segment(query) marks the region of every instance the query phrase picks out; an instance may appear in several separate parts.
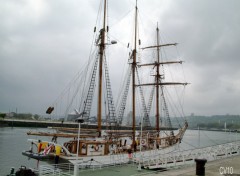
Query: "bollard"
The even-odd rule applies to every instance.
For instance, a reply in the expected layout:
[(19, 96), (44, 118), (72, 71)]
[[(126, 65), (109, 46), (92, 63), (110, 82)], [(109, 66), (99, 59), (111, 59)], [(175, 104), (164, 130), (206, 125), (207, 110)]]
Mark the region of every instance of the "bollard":
[(207, 161), (206, 159), (195, 159), (196, 165), (196, 175), (203, 176), (205, 175), (205, 165)]
[(79, 174), (79, 166), (76, 162), (74, 165), (74, 175), (72, 176), (78, 176)]

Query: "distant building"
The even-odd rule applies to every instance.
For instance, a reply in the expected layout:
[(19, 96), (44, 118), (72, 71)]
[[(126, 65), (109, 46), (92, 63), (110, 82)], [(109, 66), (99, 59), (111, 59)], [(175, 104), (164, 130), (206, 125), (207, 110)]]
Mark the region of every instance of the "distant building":
[(74, 112), (69, 113), (67, 117), (67, 121), (75, 121), (75, 118), (76, 120), (79, 116), (78, 112), (77, 114), (76, 111), (72, 111)]
[(10, 113), (6, 113), (6, 117), (9, 118), (15, 117), (16, 115), (16, 113), (14, 112), (8, 112)]

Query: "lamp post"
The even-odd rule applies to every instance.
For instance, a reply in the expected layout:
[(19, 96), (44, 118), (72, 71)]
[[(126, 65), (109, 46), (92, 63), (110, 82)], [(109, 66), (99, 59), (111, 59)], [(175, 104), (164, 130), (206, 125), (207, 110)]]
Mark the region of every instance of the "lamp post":
[(77, 144), (77, 148), (76, 161), (74, 167), (74, 176), (78, 176), (79, 166), (78, 168), (78, 163), (79, 149), (79, 142), (80, 138), (79, 140), (80, 136), (80, 132), (81, 124), (82, 123), (85, 121), (81, 118), (77, 118), (76, 121), (77, 123), (78, 121), (78, 135)]
[(142, 139), (143, 141), (142, 136), (142, 131), (143, 119), (143, 115), (141, 118), (141, 124), (140, 122), (141, 127), (140, 136), (140, 153), (139, 162), (138, 169), (140, 172), (141, 168), (141, 163), (140, 162), (142, 161), (140, 161), (142, 158)]

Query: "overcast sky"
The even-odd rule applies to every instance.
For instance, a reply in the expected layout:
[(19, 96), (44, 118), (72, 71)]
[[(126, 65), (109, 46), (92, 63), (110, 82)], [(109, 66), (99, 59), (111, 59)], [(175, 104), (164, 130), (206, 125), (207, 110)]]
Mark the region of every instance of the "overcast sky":
[[(48, 106), (55, 100), (64, 88), (79, 70), (83, 64), (88, 58), (99, 6), (98, 0), (23, 0), (0, 0), (0, 112), (16, 111), (23, 112), (38, 113), (43, 114)], [(184, 66), (186, 81), (192, 83), (186, 88), (184, 108), (186, 116), (193, 112), (198, 115), (231, 114), (240, 114), (240, 19), (240, 0), (138, 0), (139, 10), (142, 16), (141, 22), (144, 30), (149, 26), (154, 30), (157, 21), (162, 34), (172, 42), (177, 42), (179, 55), (185, 61)], [(119, 39), (116, 33), (124, 33), (129, 30), (129, 25), (119, 25), (122, 19), (134, 9), (134, 0), (109, 0), (109, 22), (110, 30), (117, 32), (112, 32), (112, 36)], [(113, 80), (113, 91), (117, 91), (118, 61), (110, 61), (110, 66), (115, 64), (110, 70)], [(120, 44), (112, 47), (116, 50), (121, 47)], [(128, 42), (123, 38), (123, 43)]]

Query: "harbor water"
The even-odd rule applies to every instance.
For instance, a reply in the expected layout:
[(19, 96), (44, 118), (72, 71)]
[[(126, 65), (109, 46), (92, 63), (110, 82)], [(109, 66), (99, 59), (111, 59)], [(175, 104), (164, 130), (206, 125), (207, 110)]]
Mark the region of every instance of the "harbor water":
[[(51, 140), (51, 138), (49, 137), (27, 136), (29, 135), (25, 134), (29, 131), (36, 131), (39, 129), (34, 128), (1, 127), (0, 130), (0, 175), (4, 176), (10, 173), (11, 167), (14, 167), (16, 171), (21, 165), (32, 168), (37, 168), (38, 165), (44, 165), (49, 163), (41, 161), (39, 162), (33, 159), (29, 159), (25, 156), (22, 155), (22, 151), (30, 149), (30, 143), (26, 140), (30, 138), (33, 139)], [(185, 150), (193, 148), (204, 147), (214, 145), (225, 143), (237, 140), (240, 140), (240, 133), (228, 132), (209, 131), (187, 130), (183, 138), (182, 143), (178, 146)], [(40, 129), (42, 131), (47, 129)], [(59, 141), (60, 143), (65, 141)], [(67, 140), (69, 139), (64, 139)]]

